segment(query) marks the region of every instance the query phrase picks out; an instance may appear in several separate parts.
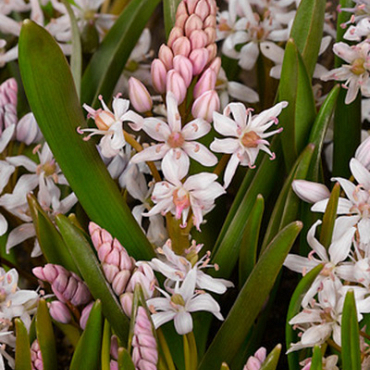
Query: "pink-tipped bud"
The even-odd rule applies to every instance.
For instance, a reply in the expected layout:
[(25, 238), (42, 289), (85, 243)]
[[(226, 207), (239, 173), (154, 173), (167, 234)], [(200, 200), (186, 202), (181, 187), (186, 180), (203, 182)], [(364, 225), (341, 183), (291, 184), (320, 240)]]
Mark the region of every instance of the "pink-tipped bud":
[(133, 297), (133, 293), (131, 292), (126, 292), (119, 297), (121, 305), (122, 308), (125, 314), (130, 318), (131, 318), (132, 310)]
[(185, 34), (188, 38), (192, 32), (196, 30), (202, 30), (203, 28), (203, 23), (199, 16), (192, 14), (187, 20), (185, 24)]
[(216, 58), (217, 54), (217, 45), (214, 43), (210, 44), (205, 48), (207, 49), (209, 54), (208, 57), (208, 62), (210, 63)]
[(254, 357), (256, 357), (262, 364), (266, 359), (267, 352), (266, 349), (267, 348), (261, 347), (255, 352)]
[(175, 27), (179, 27), (179, 28), (183, 29), (185, 25), (185, 23), (189, 16), (186, 14), (180, 14), (177, 18), (176, 16)]
[(193, 65), (193, 73), (194, 75), (198, 75), (202, 73), (209, 60), (209, 53), (207, 49), (205, 48), (201, 48), (203, 49), (198, 49), (194, 50), (190, 53), (189, 58)]
[(194, 13), (196, 6), (199, 0), (182, 0), (186, 3), (188, 12), (190, 14)]
[(209, 27), (216, 28), (217, 23), (216, 18), (214, 15), (212, 15), (208, 16), (204, 21), (203, 26), (205, 28)]
[(209, 4), (210, 11), (210, 15), (215, 17), (217, 13), (217, 4), (215, 0), (207, 0), (208, 6)]
[(207, 36), (207, 44), (210, 44), (215, 42), (216, 40), (216, 29), (213, 27), (206, 27), (204, 30)]
[(211, 9), (210, 8), (206, 0), (199, 0), (195, 8), (194, 13), (200, 17), (203, 22), (210, 14)]
[(0, 85), (0, 106), (3, 106), (8, 104), (12, 105), (16, 107), (17, 105), (17, 100), (18, 86), (16, 81), (14, 78), (10, 78), (4, 82)]
[(167, 73), (167, 82), (166, 86), (167, 92), (170, 91), (174, 94), (177, 100), (179, 106), (182, 102), (183, 102), (186, 96), (187, 91), (187, 87), (185, 82), (182, 76), (177, 71), (173, 70), (172, 70)]
[(201, 96), (201, 95), (207, 91), (213, 90), (215, 87), (217, 79), (217, 75), (215, 71), (213, 69), (209, 68), (202, 74), (202, 75), (200, 79), (198, 81), (194, 88), (193, 93), (194, 98), (196, 99)]
[(217, 77), (218, 76), (221, 68), (221, 59), (220, 57), (216, 57), (212, 62), (209, 67), (209, 68), (213, 69), (216, 73)]
[(85, 330), (87, 322), (88, 319), (93, 306), (95, 302), (96, 301), (92, 301), (91, 303), (84, 307), (84, 308), (81, 313), (80, 322), (79, 321), (80, 327), (84, 330)]
[(43, 363), (41, 351), (39, 343), (37, 339), (33, 341), (33, 342), (30, 349), (31, 353), (31, 360), (32, 370), (43, 370)]
[(169, 70), (173, 68), (173, 56), (174, 58), (171, 48), (164, 44), (162, 44), (159, 50), (158, 55), (159, 59), (162, 61), (166, 68), (166, 70)]
[(178, 39), (185, 36), (184, 35), (183, 28), (178, 27), (174, 27), (171, 31), (168, 38), (167, 43), (168, 47), (173, 47), (173, 43)]
[(50, 303), (49, 307), (49, 311), (52, 318), (56, 321), (64, 324), (68, 324), (71, 320), (72, 318), (71, 313), (67, 306), (63, 303), (59, 301), (55, 300)]
[(174, 55), (185, 55), (187, 58), (191, 50), (191, 46), (190, 41), (188, 38), (183, 36), (175, 40), (173, 44), (172, 43), (172, 48)]
[(324, 199), (328, 199), (330, 196), (330, 192), (328, 188), (324, 185), (319, 183), (312, 182), (304, 180), (294, 180), (292, 184), (292, 188), (299, 198), (309, 203), (315, 203)]
[(138, 309), (136, 319), (135, 318), (134, 335), (132, 341), (133, 350), (132, 357), (136, 369), (141, 370), (154, 370), (157, 368), (158, 356), (157, 344), (155, 338), (153, 334), (152, 324), (145, 309), (141, 305)]
[(186, 14), (188, 17), (189, 15), (187, 8), (187, 7), (184, 1), (181, 1), (178, 6), (177, 8), (175, 17), (177, 18), (181, 16), (182, 15)]
[(133, 106), (137, 112), (141, 113), (150, 112), (152, 108), (153, 104), (151, 97), (148, 91), (142, 82), (133, 77), (131, 77), (128, 82), (129, 86), (129, 95), (130, 101)]
[(138, 268), (134, 272), (129, 282), (127, 287), (127, 291), (133, 292), (135, 288), (136, 284), (140, 284), (142, 288), (145, 298), (148, 299), (152, 297), (156, 292), (155, 286), (158, 286), (158, 282), (154, 274), (153, 270), (149, 264), (145, 262), (140, 262)]
[(151, 65), (151, 71), (152, 83), (153, 87), (158, 93), (162, 94), (166, 92), (166, 87), (167, 71), (165, 66), (161, 60), (159, 59), (154, 59)]
[(32, 112), (22, 117), (18, 123), (16, 127), (16, 137), (17, 141), (25, 143), (27, 145), (29, 145), (40, 142), (43, 136), (34, 116)]
[(370, 170), (370, 137), (367, 138), (367, 139), (363, 141), (359, 147), (357, 149), (355, 153), (355, 157), (359, 162), (360, 160), (361, 164), (369, 170)]
[(33, 274), (41, 280), (46, 281), (50, 284), (54, 293), (59, 300), (64, 303), (70, 302), (72, 305), (77, 306), (85, 304), (91, 301), (92, 297), (85, 283), (74, 273), (67, 270), (62, 266), (53, 264), (47, 264), (44, 268), (38, 267), (33, 269)]
[(189, 38), (191, 45), (192, 50), (203, 48), (208, 45), (208, 37), (206, 33), (202, 30), (195, 30), (190, 34)]
[(189, 87), (193, 78), (193, 67), (192, 63), (188, 58), (181, 55), (178, 55), (173, 59), (174, 69), (181, 75), (184, 80), (186, 86)]
[(250, 356), (246, 364), (243, 369), (244, 370), (259, 370), (261, 367), (266, 358), (266, 349), (263, 347), (262, 347), (256, 351), (254, 355), (255, 356)]
[(217, 92), (213, 90), (206, 92), (196, 99), (192, 107), (192, 115), (196, 118), (202, 118), (209, 122), (213, 122), (213, 112), (219, 111), (220, 107), (220, 101)]

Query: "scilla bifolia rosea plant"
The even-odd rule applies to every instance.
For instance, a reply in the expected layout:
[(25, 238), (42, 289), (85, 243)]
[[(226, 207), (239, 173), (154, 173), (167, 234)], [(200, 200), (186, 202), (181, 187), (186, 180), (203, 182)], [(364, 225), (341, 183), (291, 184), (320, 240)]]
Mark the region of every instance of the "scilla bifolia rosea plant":
[(141, 370), (301, 370), (370, 370), (370, 140), (367, 130), (370, 120), (370, 0), (277, 0), (0, 0), (0, 369)]

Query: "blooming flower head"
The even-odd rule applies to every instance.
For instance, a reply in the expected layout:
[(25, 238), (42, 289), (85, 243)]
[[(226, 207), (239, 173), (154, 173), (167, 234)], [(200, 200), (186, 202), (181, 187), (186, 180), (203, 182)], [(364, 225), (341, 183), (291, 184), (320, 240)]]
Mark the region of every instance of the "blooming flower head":
[(103, 109), (96, 110), (85, 104), (83, 106), (88, 112), (88, 118), (93, 118), (98, 129), (78, 129), (78, 133), (91, 132), (84, 140), (89, 140), (92, 135), (104, 135), (99, 144), (102, 155), (108, 158), (116, 156), (126, 144), (123, 131), (123, 121), (130, 121), (129, 125), (132, 129), (137, 130), (141, 129), (143, 118), (132, 111), (128, 110), (130, 104), (128, 100), (120, 98), (118, 94), (113, 100), (113, 113), (108, 107), (101, 96), (99, 96)]
[(286, 107), (288, 103), (283, 101), (271, 108), (262, 112), (258, 115), (252, 115), (252, 109), (246, 109), (242, 103), (231, 103), (227, 105), (222, 116), (219, 112), (214, 112), (213, 117), (215, 130), (224, 136), (232, 136), (225, 139), (216, 139), (212, 142), (210, 147), (213, 151), (223, 153), (232, 154), (225, 171), (224, 178), (224, 188), (228, 187), (239, 163), (244, 166), (253, 167), (259, 151), (261, 150), (267, 153), (273, 158), (275, 157), (268, 147), (270, 143), (264, 139), (282, 131), (282, 128), (265, 133), (266, 130), (274, 124), (278, 123), (277, 117), (280, 113), (282, 109)]
[(169, 321), (174, 320), (175, 328), (178, 334), (183, 335), (193, 331), (193, 321), (190, 313), (198, 311), (208, 311), (214, 314), (219, 320), (224, 320), (220, 312), (220, 307), (210, 294), (195, 291), (196, 283), (196, 270), (191, 270), (180, 286), (180, 282), (177, 282), (172, 295), (171, 295), (164, 291), (160, 290), (165, 297), (154, 298), (147, 300), (147, 304), (152, 313), (151, 317), (155, 328), (157, 328)]

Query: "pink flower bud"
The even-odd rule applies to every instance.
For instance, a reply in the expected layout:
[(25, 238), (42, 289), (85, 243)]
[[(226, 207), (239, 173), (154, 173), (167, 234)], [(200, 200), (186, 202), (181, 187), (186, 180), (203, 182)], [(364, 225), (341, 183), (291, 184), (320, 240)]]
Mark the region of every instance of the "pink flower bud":
[(262, 364), (266, 359), (267, 352), (266, 349), (267, 348), (261, 347), (255, 352), (254, 357), (256, 357)]
[(195, 8), (194, 13), (200, 17), (203, 22), (210, 14), (211, 9), (210, 8), (206, 0), (199, 0)]
[(208, 37), (206, 33), (202, 30), (195, 30), (190, 34), (189, 38), (191, 45), (192, 50), (203, 48), (207, 45), (208, 41)]
[(217, 13), (217, 4), (215, 0), (207, 0), (210, 10), (210, 15), (213, 15), (215, 17)]
[(216, 72), (212, 69), (208, 68), (202, 75), (195, 86), (193, 91), (193, 95), (196, 99), (197, 98), (207, 91), (213, 90), (214, 89), (216, 84), (217, 78)]
[(158, 284), (157, 280), (154, 274), (153, 270), (148, 263), (144, 262), (138, 262), (137, 264), (139, 265), (132, 275), (127, 287), (127, 291), (133, 292), (135, 288), (136, 284), (140, 284), (142, 288), (144, 295), (146, 299), (152, 298), (156, 291), (155, 286), (159, 285)]
[(176, 16), (175, 27), (178, 27), (182, 29), (184, 28), (185, 23), (189, 16), (186, 14), (180, 14), (177, 18)]
[(186, 6), (184, 1), (181, 1), (178, 6), (177, 8), (175, 17), (177, 18), (181, 16), (182, 15), (187, 14), (185, 15), (189, 16), (189, 14)]
[(119, 297), (122, 308), (125, 314), (130, 318), (132, 313), (133, 294), (132, 292), (126, 292)]
[(183, 0), (186, 4), (187, 5), (188, 13), (190, 14), (194, 13), (195, 9), (196, 6), (199, 0)]
[(315, 203), (322, 200), (330, 197), (330, 192), (328, 188), (324, 185), (319, 183), (312, 182), (304, 180), (294, 180), (292, 184), (292, 188), (299, 198), (309, 203)]
[(211, 15), (207, 17), (204, 21), (203, 27), (205, 28), (209, 27), (216, 28), (217, 23), (216, 18), (214, 15)]
[(187, 57), (189, 54), (191, 50), (191, 46), (190, 41), (188, 38), (183, 36), (184, 37), (180, 37), (175, 40), (172, 45), (172, 48), (174, 55), (183, 55)]
[(179, 105), (183, 102), (186, 96), (187, 91), (187, 87), (185, 82), (181, 75), (177, 71), (173, 70), (172, 70), (167, 73), (167, 82), (166, 87), (167, 91), (171, 91), (175, 96)]
[(173, 54), (171, 48), (164, 44), (162, 44), (159, 50), (158, 55), (159, 59), (162, 61), (166, 68), (166, 70), (169, 70), (173, 68)]
[(192, 108), (192, 115), (196, 118), (202, 118), (211, 123), (213, 119), (213, 112), (219, 111), (220, 107), (220, 101), (216, 91), (212, 90), (204, 93), (194, 101)]
[(129, 86), (129, 93), (130, 101), (136, 111), (141, 113), (150, 112), (152, 108), (153, 104), (151, 97), (148, 91), (142, 82), (133, 77), (131, 77), (128, 82)]
[(81, 313), (80, 322), (79, 321), (80, 327), (84, 330), (85, 330), (87, 321), (89, 317), (91, 310), (95, 302), (93, 300), (91, 303), (84, 307), (84, 308)]
[(111, 342), (110, 353), (111, 357), (115, 359), (116, 361), (118, 358), (118, 350), (119, 346), (118, 339), (116, 335), (112, 335), (111, 338)]
[(173, 43), (178, 39), (184, 36), (183, 28), (178, 27), (174, 27), (171, 31), (168, 38), (167, 43), (168, 47), (172, 48), (173, 47)]
[(17, 105), (17, 100), (18, 86), (16, 81), (14, 78), (10, 78), (4, 82), (0, 85), (0, 106), (4, 106), (4, 105), (8, 104), (12, 105), (16, 107)]
[(190, 60), (182, 55), (178, 55), (173, 59), (174, 69), (181, 75), (184, 80), (186, 87), (187, 85), (188, 88), (191, 83), (193, 76), (193, 66)]
[(255, 356), (250, 356), (246, 364), (243, 369), (244, 370), (259, 370), (261, 367), (266, 358), (266, 349), (263, 347), (262, 347), (256, 351), (254, 355)]
[(210, 44), (205, 48), (208, 50), (209, 54), (208, 58), (208, 62), (211, 63), (217, 55), (217, 45), (214, 43)]
[(210, 44), (215, 42), (216, 40), (216, 29), (213, 27), (206, 27), (204, 30), (207, 36), (207, 44)]
[(166, 92), (166, 87), (167, 71), (165, 66), (161, 60), (159, 59), (154, 59), (151, 65), (151, 71), (152, 83), (153, 87), (158, 93), (162, 94)]
[(148, 316), (146, 311), (143, 307), (139, 306), (138, 309), (134, 329), (134, 335), (132, 341), (133, 350), (132, 357), (136, 369), (141, 370), (148, 370), (155, 369), (158, 361), (158, 355), (157, 344), (153, 334), (152, 324)]
[(194, 30), (202, 30), (203, 28), (203, 23), (199, 16), (192, 14), (187, 20), (185, 24), (185, 34), (188, 38)]
[(221, 68), (221, 59), (220, 57), (216, 57), (212, 62), (209, 67), (209, 68), (213, 69), (216, 73), (217, 77), (218, 76)]
[(189, 58), (193, 65), (193, 73), (194, 75), (198, 75), (202, 73), (209, 60), (209, 53), (207, 49), (203, 48), (202, 49), (198, 49), (194, 50), (190, 53)]
[(32, 112), (22, 117), (18, 123), (16, 127), (16, 137), (17, 141), (25, 143), (26, 145), (30, 145), (36, 143), (37, 143), (41, 140), (43, 136), (39, 128), (35, 118)]
[(110, 370), (119, 370), (118, 366), (118, 362), (114, 360), (111, 360), (110, 363)]
[(50, 303), (49, 307), (49, 311), (52, 318), (56, 321), (64, 324), (68, 324), (71, 320), (72, 318), (71, 313), (67, 306), (63, 303), (59, 301), (55, 300)]
[(33, 342), (30, 349), (31, 353), (31, 356), (32, 370), (43, 370), (43, 362), (40, 348), (38, 340), (37, 339), (33, 341)]
[(125, 291), (126, 287), (131, 276), (131, 272), (127, 270), (123, 270), (116, 274), (116, 275), (112, 283), (112, 288), (116, 294), (117, 295), (119, 296), (120, 295)]

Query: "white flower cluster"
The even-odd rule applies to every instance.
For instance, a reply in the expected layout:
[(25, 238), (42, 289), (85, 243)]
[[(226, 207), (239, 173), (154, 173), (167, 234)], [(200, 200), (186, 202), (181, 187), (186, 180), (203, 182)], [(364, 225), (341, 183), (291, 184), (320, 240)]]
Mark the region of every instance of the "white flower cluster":
[[(317, 228), (322, 222), (318, 221), (312, 226), (307, 235), (307, 241), (312, 250), (307, 257), (289, 254), (284, 264), (290, 269), (304, 275), (318, 265), (323, 265), (322, 269), (303, 298), (301, 312), (292, 318), (289, 323), (300, 330), (300, 341), (291, 345), (288, 352), (317, 345), (321, 345), (328, 341), (333, 340), (336, 345), (341, 346), (341, 327), (342, 313), (345, 296), (350, 288), (354, 291), (356, 303), (358, 322), (362, 320), (364, 314), (370, 312), (370, 172), (369, 150), (370, 146), (370, 138), (363, 142), (350, 162), (350, 167), (355, 183), (343, 178), (332, 178), (337, 181), (344, 191), (346, 198), (339, 197), (337, 214), (341, 216), (336, 219), (330, 246), (326, 249), (315, 237)], [(295, 180), (292, 187), (299, 197), (306, 201), (314, 203), (311, 210), (315, 212), (325, 212), (329, 199), (330, 192), (324, 185), (301, 180)], [(368, 345), (364, 343), (362, 350), (363, 354), (363, 361), (368, 361)]]

